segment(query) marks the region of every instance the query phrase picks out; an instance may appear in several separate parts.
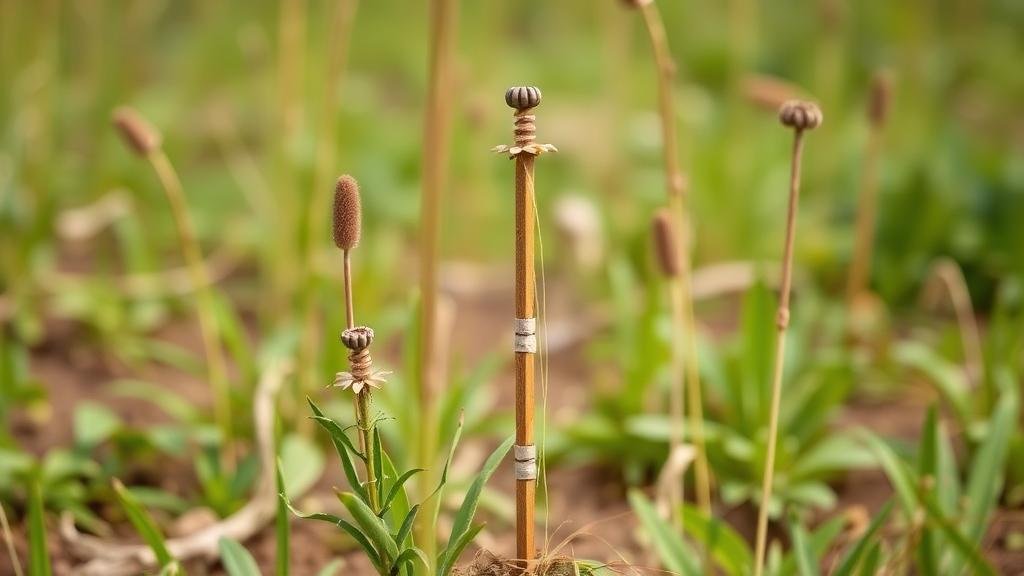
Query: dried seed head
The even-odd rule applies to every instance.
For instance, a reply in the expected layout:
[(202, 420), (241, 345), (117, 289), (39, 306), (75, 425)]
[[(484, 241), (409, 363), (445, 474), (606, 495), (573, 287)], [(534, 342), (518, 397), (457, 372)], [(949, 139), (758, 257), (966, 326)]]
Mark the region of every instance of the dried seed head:
[(647, 5), (651, 4), (654, 0), (621, 0), (622, 4), (630, 8), (640, 8)]
[(129, 107), (118, 107), (112, 115), (112, 122), (130, 149), (141, 156), (145, 156), (159, 148), (161, 144), (161, 136), (159, 131), (155, 128), (135, 110)]
[(662, 209), (656, 212), (652, 222), (652, 229), (656, 256), (660, 269), (666, 277), (673, 278), (679, 275), (679, 261), (678, 246), (670, 212), (666, 209)]
[(522, 87), (512, 87), (507, 90), (505, 96), (505, 101), (509, 107), (519, 110), (527, 110), (536, 107), (541, 103), (542, 97), (541, 91), (537, 87), (531, 86), (526, 86)]
[(888, 116), (891, 103), (891, 76), (882, 70), (874, 75), (871, 86), (868, 107), (868, 117), (871, 123), (875, 126), (880, 126), (884, 124)]
[(747, 74), (741, 79), (743, 94), (749, 102), (765, 110), (776, 111), (786, 102), (800, 97), (804, 92), (800, 87), (774, 76), (755, 74)]
[(351, 250), (359, 243), (361, 232), (361, 205), (358, 182), (352, 177), (348, 175), (343, 175), (337, 181), (335, 191), (333, 210), (333, 231), (334, 241), (337, 247), (346, 251)]
[(349, 350), (361, 350), (367, 348), (372, 344), (374, 337), (374, 332), (372, 328), (361, 326), (347, 329), (341, 334), (341, 341)]
[(798, 131), (812, 130), (820, 126), (823, 120), (823, 116), (819, 107), (815, 103), (796, 100), (791, 100), (782, 105), (779, 112), (779, 119), (783, 125), (794, 129)]

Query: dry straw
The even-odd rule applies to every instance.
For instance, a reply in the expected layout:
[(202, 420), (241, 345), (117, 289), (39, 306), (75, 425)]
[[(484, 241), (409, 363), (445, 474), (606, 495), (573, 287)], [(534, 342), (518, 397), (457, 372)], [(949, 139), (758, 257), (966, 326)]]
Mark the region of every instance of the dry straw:
[(877, 215), (878, 171), (883, 149), (882, 144), (884, 130), (891, 105), (891, 79), (885, 71), (876, 73), (873, 79), (868, 99), (867, 116), (869, 127), (869, 136), (864, 161), (856, 222), (854, 255), (851, 264), (848, 277), (847, 296), (848, 309), (852, 312), (856, 303), (868, 287), (873, 249), (875, 223)]
[[(679, 163), (678, 133), (676, 127), (675, 98), (673, 85), (676, 69), (669, 47), (663, 21), (657, 6), (653, 1), (637, 0), (626, 3), (640, 9), (651, 45), (658, 71), (659, 109), (663, 138), (663, 155), (665, 167), (665, 182), (668, 200), (668, 210), (676, 231), (679, 277), (673, 284), (675, 306), (673, 327), (674, 339), (683, 346), (681, 360), (684, 366), (676, 371), (682, 381), (673, 382), (673, 386), (685, 386), (694, 444), (697, 452), (695, 469), (697, 500), (701, 511), (707, 518), (711, 517), (711, 479), (705, 444), (703, 406), (696, 340), (696, 324), (694, 316), (691, 284), (690, 239), (690, 217), (686, 199), (687, 182)], [(682, 427), (682, 423), (677, 421), (676, 426)]]
[(811, 102), (789, 101), (782, 106), (779, 113), (780, 122), (785, 126), (794, 130), (794, 139), (791, 163), (791, 174), (786, 224), (786, 231), (782, 269), (782, 278), (776, 322), (777, 333), (771, 394), (771, 400), (764, 472), (758, 518), (755, 551), (755, 576), (762, 576), (764, 569), (764, 561), (767, 542), (767, 526), (774, 479), (774, 469), (778, 431), (778, 425), (784, 364), (786, 334), (790, 317), (790, 299), (792, 279), (793, 254), (800, 185), (800, 177), (804, 135), (806, 131), (815, 129), (822, 123), (823, 117), (819, 107)]
[(184, 259), (194, 288), (197, 292), (197, 314), (206, 358), (209, 383), (214, 391), (214, 412), (223, 436), (225, 463), (233, 466), (234, 459), (232, 444), (233, 431), (230, 401), (230, 387), (227, 378), (227, 364), (220, 342), (219, 331), (216, 320), (216, 308), (208, 271), (188, 208), (180, 178), (162, 147), (161, 135), (148, 121), (132, 108), (121, 107), (113, 112), (112, 122), (127, 146), (150, 163), (163, 189), (171, 209)]

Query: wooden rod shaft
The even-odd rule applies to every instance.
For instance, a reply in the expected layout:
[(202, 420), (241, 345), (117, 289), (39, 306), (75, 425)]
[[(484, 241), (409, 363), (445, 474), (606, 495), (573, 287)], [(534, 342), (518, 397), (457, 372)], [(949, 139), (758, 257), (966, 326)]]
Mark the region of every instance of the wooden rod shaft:
[[(515, 162), (515, 269), (515, 298), (516, 318), (523, 319), (535, 318), (536, 284), (534, 263), (535, 251), (534, 241), (535, 227), (534, 198), (534, 155), (526, 153), (517, 155)], [(516, 445), (527, 446), (534, 444), (535, 366), (535, 354), (528, 352), (515, 352), (516, 409)], [(516, 481), (517, 520), (517, 558), (527, 562), (534, 559), (535, 551), (535, 501), (536, 479)]]

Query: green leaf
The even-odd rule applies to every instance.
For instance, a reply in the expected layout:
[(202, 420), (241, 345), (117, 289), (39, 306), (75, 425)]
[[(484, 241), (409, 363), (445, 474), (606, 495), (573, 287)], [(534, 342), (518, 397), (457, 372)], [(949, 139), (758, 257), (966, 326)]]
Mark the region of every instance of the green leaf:
[(965, 375), (961, 367), (950, 362), (925, 345), (919, 342), (907, 341), (894, 347), (893, 356), (897, 362), (920, 373), (934, 385), (953, 409), (961, 426), (966, 428), (969, 424), (972, 416), (970, 389)]
[(468, 544), (472, 542), (483, 528), (483, 523), (474, 525), (464, 532), (454, 541), (450, 541), (442, 555), (445, 559), (444, 562), (438, 564), (437, 571), (437, 576), (448, 576), (453, 569), (456, 561), (460, 558)]
[(234, 540), (222, 537), (218, 543), (222, 563), (228, 576), (261, 576), (258, 566), (251, 555), (241, 544)]
[(372, 464), (375, 473), (376, 485), (369, 486), (369, 490), (377, 495), (372, 501), (380, 503), (380, 498), (384, 491), (383, 486), (384, 479), (383, 474), (383, 448), (378, 427), (375, 424), (372, 431), (373, 455), (373, 460)]
[[(981, 555), (976, 544), (970, 542), (960, 531), (943, 513), (931, 494), (924, 490), (919, 490), (918, 494), (927, 514), (928, 520), (939, 528), (944, 536), (960, 554), (962, 559), (971, 565), (971, 574), (986, 576), (995, 576), (996, 572)], [(953, 573), (959, 574), (961, 570), (957, 567)]]
[(397, 543), (388, 531), (383, 521), (377, 517), (371, 508), (354, 494), (347, 492), (338, 492), (337, 496), (361, 529), (377, 550), (382, 551), (382, 557), (390, 565), (399, 555)]
[(306, 398), (314, 414), (314, 420), (324, 428), (330, 435), (334, 446), (342, 463), (343, 469), (350, 487), (364, 502), (368, 502), (368, 494), (360, 481), (351, 455), (353, 454), (365, 462), (365, 458), (357, 451), (344, 431), (334, 420), (324, 417), (323, 413), (312, 400)]
[(175, 561), (167, 549), (164, 537), (150, 516), (138, 503), (133, 496), (118, 479), (114, 479), (112, 482), (115, 493), (126, 515), (138, 533), (153, 552), (157, 559), (159, 565), (163, 567)]
[(645, 496), (639, 490), (632, 490), (629, 494), (629, 500), (634, 511), (637, 515), (663, 565), (669, 571), (686, 576), (700, 576), (701, 572), (696, 559), (696, 555), (679, 534), (678, 535), (668, 522), (660, 517)]
[(382, 516), (388, 512), (394, 500), (402, 490), (406, 482), (414, 475), (426, 471), (423, 469), (417, 468), (405, 472), (391, 485), (386, 498), (383, 503), (382, 510), (379, 516)]
[(506, 456), (514, 443), (514, 437), (509, 437), (486, 460), (481, 470), (474, 479), (464, 498), (463, 502), (455, 517), (454, 524), (449, 539), (449, 545), (441, 555), (441, 561), (438, 566), (445, 569), (444, 574), (454, 563), (458, 558), (452, 554), (456, 551), (451, 547), (451, 542), (457, 542), (469, 531), (478, 506), (480, 495), (485, 485)]
[(400, 570), (407, 564), (412, 564), (415, 560), (419, 559), (424, 567), (428, 567), (428, 562), (422, 551), (416, 548), (408, 548), (401, 552), (391, 568), (390, 575), (393, 576), (398, 576)]
[(73, 426), (76, 445), (86, 450), (90, 450), (107, 440), (123, 425), (120, 419), (111, 409), (93, 402), (86, 401), (79, 404), (75, 409), (73, 417)]
[(29, 534), (29, 576), (50, 576), (52, 572), (47, 548), (42, 489), (40, 485), (40, 479), (38, 474), (34, 474), (31, 482), (28, 514)]
[(912, 520), (914, 514), (917, 508), (916, 504), (915, 489), (917, 482), (914, 472), (907, 465), (888, 444), (872, 433), (865, 430), (860, 430), (860, 435), (877, 456), (891, 483), (905, 515), (908, 520)]
[(885, 504), (881, 510), (877, 513), (867, 529), (854, 546), (854, 547), (847, 552), (836, 570), (831, 576), (850, 576), (857, 567), (865, 553), (872, 544), (874, 538), (886, 521), (892, 508), (892, 501)]
[(334, 576), (337, 571), (344, 565), (343, 561), (340, 559), (335, 559), (322, 568), (317, 574), (317, 576)]
[(792, 540), (792, 553), (795, 559), (800, 576), (820, 576), (820, 570), (819, 572), (820, 561), (810, 544), (808, 535), (805, 529), (799, 521), (795, 518), (790, 521), (790, 532)]
[(753, 565), (753, 558), (745, 540), (725, 523), (720, 520), (713, 518), (709, 520), (703, 513), (689, 505), (683, 505), (682, 515), (684, 530), (691, 535), (695, 541), (706, 543), (707, 548), (716, 562), (728, 575), (741, 576), (747, 574)]
[(416, 516), (421, 505), (415, 505), (408, 513), (395, 537), (395, 541), (399, 547), (403, 547), (405, 542), (409, 535), (413, 526)]
[(287, 505), (287, 492), (281, 469), (281, 458), (275, 460), (276, 467), (275, 482), (279, 496), (276, 510), (275, 521), (276, 550), (275, 565), (275, 576), (288, 576), (290, 560), (290, 529)]
[(300, 496), (313, 486), (323, 473), (324, 465), (324, 457), (320, 450), (309, 439), (297, 434), (289, 434), (282, 441), (280, 451), (280, 466), (279, 471), (283, 476), (286, 493)]
[(293, 507), (289, 501), (283, 495), (281, 497), (285, 504), (292, 513), (300, 518), (325, 522), (340, 527), (356, 541), (367, 555), (372, 563), (380, 573), (384, 570), (381, 556), (377, 549), (360, 529), (347, 521), (337, 516), (326, 513), (313, 513), (307, 514), (299, 511)]

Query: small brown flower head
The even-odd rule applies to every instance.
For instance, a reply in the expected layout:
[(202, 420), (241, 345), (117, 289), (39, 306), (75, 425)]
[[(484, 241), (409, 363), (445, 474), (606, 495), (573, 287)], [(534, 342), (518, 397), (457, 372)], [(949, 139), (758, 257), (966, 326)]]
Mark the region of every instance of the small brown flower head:
[(868, 105), (868, 117), (871, 124), (877, 127), (884, 125), (888, 116), (891, 105), (892, 88), (890, 75), (883, 71), (875, 74), (872, 80)]
[(335, 191), (333, 209), (333, 231), (334, 241), (337, 247), (346, 251), (351, 250), (359, 243), (361, 232), (361, 205), (358, 182), (352, 177), (348, 175), (343, 175), (337, 181)]
[(783, 104), (779, 112), (779, 119), (783, 125), (794, 129), (798, 131), (812, 130), (820, 126), (823, 120), (823, 116), (819, 107), (815, 103), (796, 100), (792, 100)]
[(344, 330), (341, 336), (342, 343), (350, 350), (361, 350), (367, 348), (372, 344), (374, 337), (374, 332), (372, 328), (363, 326), (356, 327)]
[(522, 87), (512, 87), (507, 90), (505, 96), (505, 101), (509, 107), (519, 110), (527, 110), (538, 106), (541, 102), (542, 98), (542, 94), (539, 88), (532, 86), (526, 86)]
[(659, 209), (652, 220), (652, 230), (656, 257), (660, 270), (666, 277), (673, 278), (679, 275), (679, 259), (678, 246), (670, 212), (666, 209)]
[(145, 156), (159, 148), (161, 144), (161, 136), (158, 130), (153, 126), (135, 110), (129, 107), (118, 107), (112, 115), (112, 121), (115, 127), (122, 137), (128, 147), (134, 152), (141, 156)]

